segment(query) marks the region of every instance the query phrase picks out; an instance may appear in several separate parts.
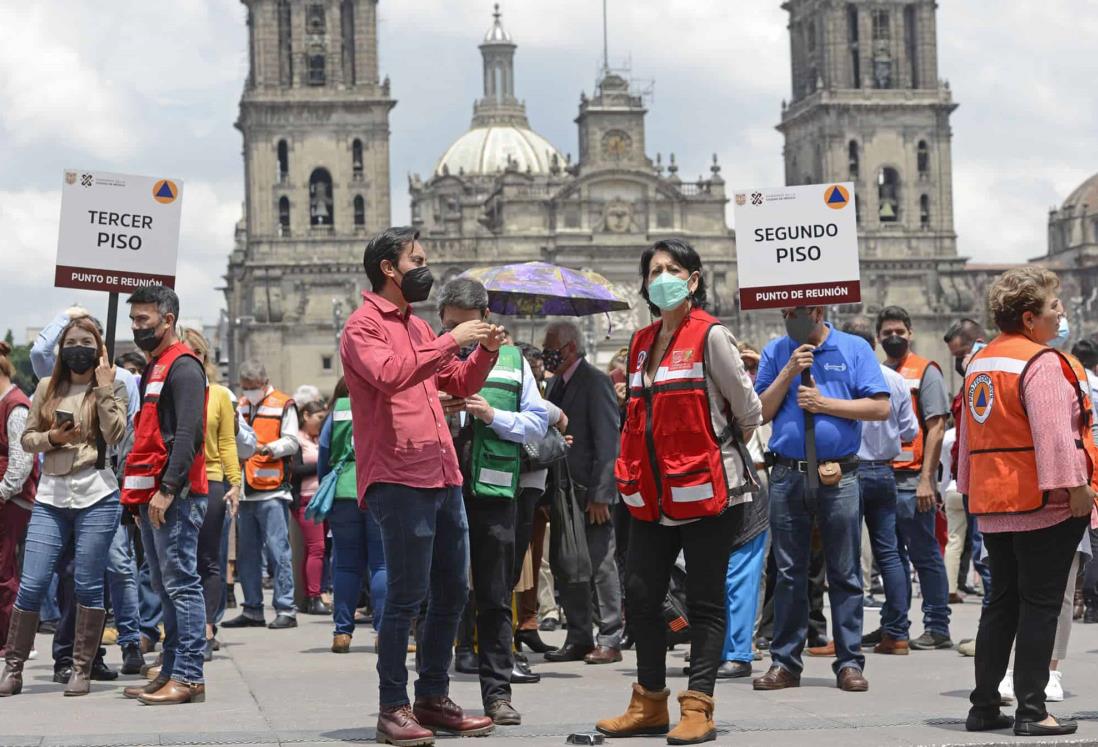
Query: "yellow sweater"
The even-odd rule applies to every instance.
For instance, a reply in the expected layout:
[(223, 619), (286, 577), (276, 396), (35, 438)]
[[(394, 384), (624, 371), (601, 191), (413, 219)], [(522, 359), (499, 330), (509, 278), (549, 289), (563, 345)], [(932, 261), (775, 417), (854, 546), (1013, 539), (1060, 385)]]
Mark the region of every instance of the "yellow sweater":
[(219, 384), (210, 384), (209, 391), (205, 440), (205, 453), (207, 476), (209, 480), (219, 482), (227, 478), (231, 486), (239, 486), (241, 482), (241, 473), (236, 444), (236, 414), (229, 390)]

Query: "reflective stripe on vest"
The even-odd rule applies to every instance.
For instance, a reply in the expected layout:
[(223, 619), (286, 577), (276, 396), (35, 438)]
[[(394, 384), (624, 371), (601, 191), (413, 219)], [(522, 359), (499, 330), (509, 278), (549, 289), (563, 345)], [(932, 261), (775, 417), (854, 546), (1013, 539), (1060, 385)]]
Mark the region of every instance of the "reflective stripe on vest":
[[(470, 467), (471, 474), (470, 489), (473, 495), (484, 498), (513, 499), (517, 498), (521, 463), (522, 444), (500, 438), (491, 427), (476, 419), (472, 423), (473, 433)], [(479, 394), (495, 410), (516, 412), (520, 410), (522, 385), (524, 370), (522, 352), (515, 346), (502, 346), (496, 364), (490, 372)]]
[(932, 367), (940, 369), (937, 364), (910, 352), (896, 371), (904, 378), (905, 384), (911, 395), (912, 404), (919, 426), (919, 431), (912, 441), (902, 443), (900, 453), (892, 463), (894, 470), (909, 472), (919, 472), (923, 469), (924, 459), (926, 424), (921, 412), (919, 396), (927, 371)]

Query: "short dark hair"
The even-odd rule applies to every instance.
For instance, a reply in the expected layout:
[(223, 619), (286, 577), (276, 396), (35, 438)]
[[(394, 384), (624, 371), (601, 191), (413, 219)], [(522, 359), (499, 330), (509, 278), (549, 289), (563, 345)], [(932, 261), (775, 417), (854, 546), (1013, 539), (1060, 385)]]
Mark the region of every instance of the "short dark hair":
[(381, 262), (387, 260), (396, 266), (400, 254), (408, 243), (416, 241), (420, 238), (420, 232), (410, 225), (401, 227), (390, 227), (372, 237), (365, 247), (363, 258), (363, 265), (374, 292), (379, 292), (384, 288), (387, 276), (383, 273), (380, 267)]
[(876, 332), (878, 336), (885, 322), (894, 321), (900, 321), (905, 325), (908, 331), (912, 331), (912, 325), (910, 316), (906, 310), (901, 307), (893, 305), (886, 307), (879, 312), (876, 322)]
[(943, 340), (948, 344), (958, 337), (961, 337), (966, 344), (970, 344), (982, 338), (986, 337), (986, 332), (982, 325), (975, 321), (969, 318), (962, 318), (951, 325), (944, 335)]
[(445, 308), (449, 306), (460, 310), (477, 310), (483, 313), (489, 308), (489, 295), (484, 285), (475, 278), (459, 276), (447, 281), (439, 293), (436, 301), (440, 316)]
[(1079, 360), (1085, 368), (1092, 369), (1098, 365), (1098, 343), (1091, 339), (1085, 338), (1076, 343), (1071, 350), (1071, 354)]
[(842, 332), (857, 336), (867, 341), (872, 349), (876, 350), (876, 339), (872, 331), (870, 319), (861, 315), (845, 322), (842, 327)]
[(127, 300), (127, 304), (154, 304), (161, 315), (172, 314), (178, 322), (180, 308), (178, 295), (170, 288), (164, 285), (153, 285), (137, 289)]
[(143, 372), (147, 364), (146, 358), (140, 353), (131, 351), (117, 356), (115, 360), (115, 365), (124, 367), (128, 364), (134, 365), (138, 370)]
[(662, 251), (669, 254), (674, 258), (675, 262), (691, 273), (697, 272), (699, 276), (699, 283), (692, 296), (693, 307), (704, 309), (707, 303), (706, 281), (702, 269), (702, 261), (696, 250), (685, 240), (677, 238), (670, 238), (657, 241), (643, 251), (639, 266), (641, 281), (640, 294), (648, 304), (652, 315), (659, 315), (660, 309), (649, 301), (647, 286), (647, 280), (652, 259), (657, 251)]

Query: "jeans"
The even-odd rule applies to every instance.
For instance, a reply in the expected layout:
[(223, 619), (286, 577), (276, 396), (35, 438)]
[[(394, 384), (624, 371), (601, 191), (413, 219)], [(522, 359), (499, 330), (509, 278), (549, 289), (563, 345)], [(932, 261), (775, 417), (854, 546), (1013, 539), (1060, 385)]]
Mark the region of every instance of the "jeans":
[(273, 606), (277, 614), (295, 616), (292, 553), (289, 542), (288, 527), (288, 506), (286, 502), (278, 499), (257, 501), (241, 501), (238, 517), (237, 569), (244, 595), (243, 614), (252, 619), (263, 619), (263, 598), (262, 577), (264, 555), (274, 564), (274, 583)]
[(631, 524), (627, 568), (626, 603), (630, 629), (636, 644), (638, 683), (647, 690), (660, 691), (666, 687), (667, 626), (663, 614), (663, 606), (668, 590), (671, 572), (680, 551), (684, 554), (687, 574), (686, 579), (687, 617), (690, 623), (690, 664), (689, 689), (712, 696), (724, 648), (727, 621), (725, 583), (734, 536), (743, 507), (733, 507), (718, 516), (679, 526), (665, 526), (655, 522), (633, 520)]
[(981, 615), (976, 646), (975, 669), (976, 685), (970, 696), (971, 713), (991, 717), (999, 712), (1001, 702), (998, 686), (1006, 672), (1012, 646), (1016, 643), (1013, 672), (1017, 722), (1041, 721), (1046, 718), (1045, 693), (1059, 616), (1071, 564), (1075, 560), (1076, 549), (1088, 523), (1088, 518), (1071, 518), (1053, 526), (1033, 531), (990, 533), (984, 535), (989, 554), (993, 584), (987, 596), (992, 597)]
[(386, 603), (387, 572), (380, 528), (371, 513), (360, 508), (356, 499), (340, 499), (333, 501), (328, 520), (333, 542), (334, 587), (333, 614), (336, 634), (353, 635), (355, 628), (354, 616), (363, 584), (363, 575), (368, 572), (373, 613), (374, 631), (378, 630)]
[(136, 645), (140, 644), (140, 619), (139, 610), (137, 568), (129, 526), (120, 523), (110, 546), (108, 564), (108, 583), (118, 637), (117, 642), (119, 646)]
[(512, 591), (515, 584), (515, 574), (517, 501), (484, 499), (473, 496), (467, 499), (466, 508), (469, 530), (470, 563), (472, 586), (471, 607), (465, 614), (475, 614), (479, 667), (479, 677), (483, 703), (486, 707), (496, 700), (511, 700), (510, 676), (514, 665), (512, 631)]
[(154, 643), (159, 642), (161, 637), (159, 627), (163, 619), (163, 613), (160, 597), (153, 589), (150, 561), (152, 551), (151, 547), (146, 547), (143, 540), (143, 556), (138, 575), (138, 597), (141, 634)]
[(224, 588), (224, 578), (222, 574), (221, 555), (222, 536), (224, 531), (226, 504), (224, 497), (227, 490), (227, 482), (210, 481), (208, 487), (207, 508), (198, 539), (197, 554), (197, 568), (202, 584), (205, 612), (207, 623), (214, 623), (222, 600)]
[(948, 585), (944, 562), (935, 533), (936, 509), (921, 512), (917, 510), (915, 490), (899, 489), (897, 493), (897, 529), (901, 559), (905, 573), (909, 573), (907, 562), (909, 558), (919, 576), (925, 630), (948, 637), (951, 611), (948, 602)]
[(388, 570), (386, 600), (378, 637), (378, 670), (381, 708), (389, 708), (408, 704), (406, 654), (411, 619), (419, 615), (424, 599), (428, 600), (426, 615), (418, 628), (417, 668), (419, 676), (415, 686), (417, 697), (435, 697), (448, 695), (452, 648), (459, 621), (468, 597), (469, 529), (460, 486), (437, 489), (418, 489), (396, 484), (376, 483), (367, 490), (365, 501), (381, 529), (386, 565)]
[(760, 591), (766, 555), (768, 533), (764, 531), (757, 536), (732, 552), (728, 561), (725, 588), (727, 600), (727, 626), (722, 660), (727, 661), (752, 662), (754, 658), (753, 637), (760, 598)]
[(198, 684), (203, 682), (203, 658), (205, 650), (205, 607), (197, 564), (198, 539), (207, 507), (206, 496), (175, 497), (165, 514), (164, 521), (160, 528), (154, 528), (148, 519), (148, 504), (140, 506), (141, 532), (151, 574), (152, 588), (160, 595), (165, 628), (162, 673), (182, 683)]
[(17, 553), (30, 519), (30, 512), (9, 501), (0, 503), (0, 652), (4, 648), (9, 627), (11, 614), (19, 588), (19, 565)]
[(48, 590), (59, 556), (70, 539), (75, 542), (75, 597), (80, 605), (91, 608), (102, 608), (104, 603), (104, 579), (109, 556), (109, 549), (117, 530), (121, 513), (120, 495), (116, 492), (83, 509), (57, 508), (44, 503), (36, 503), (28, 526), (21, 582), (15, 605), (22, 611), (37, 613)]
[(837, 658), (832, 668), (837, 673), (844, 667), (864, 668), (864, 657), (861, 652), (863, 605), (860, 560), (861, 507), (857, 477), (852, 473), (844, 474), (836, 487), (821, 486), (813, 495), (807, 490), (805, 474), (779, 464), (772, 470), (770, 513), (772, 544), (777, 570), (774, 600), (774, 633), (770, 649), (774, 664), (798, 675), (803, 669), (801, 656), (808, 631), (808, 571), (811, 530), (814, 517), (819, 528), (824, 550)]
[(900, 556), (897, 528), (897, 491), (894, 472), (889, 464), (861, 463), (858, 468), (858, 478), (865, 523), (868, 528), (873, 555), (880, 571), (885, 600), (881, 608), (881, 628), (892, 640), (907, 640), (909, 636), (909, 621), (908, 616), (910, 604), (909, 580)]

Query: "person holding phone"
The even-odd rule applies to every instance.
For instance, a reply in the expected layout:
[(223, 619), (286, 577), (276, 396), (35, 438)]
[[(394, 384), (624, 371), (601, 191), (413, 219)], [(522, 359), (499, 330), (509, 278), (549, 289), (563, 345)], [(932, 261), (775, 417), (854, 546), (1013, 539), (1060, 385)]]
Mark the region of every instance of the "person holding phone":
[(92, 662), (97, 652), (106, 617), (103, 585), (110, 547), (121, 515), (118, 480), (105, 459), (105, 446), (120, 443), (127, 428), (127, 395), (125, 386), (107, 360), (106, 349), (95, 324), (87, 316), (70, 321), (60, 336), (59, 353), (51, 376), (42, 379), (37, 388), (21, 441), (24, 452), (44, 455), (43, 471), (28, 529), (20, 588), (9, 626), (4, 670), (0, 678), (0, 697), (19, 694), (23, 686), (22, 671), (34, 641), (40, 609), (60, 552), (71, 539), (75, 546), (75, 592), (78, 601), (72, 671), (64, 695), (77, 696), (89, 693)]

